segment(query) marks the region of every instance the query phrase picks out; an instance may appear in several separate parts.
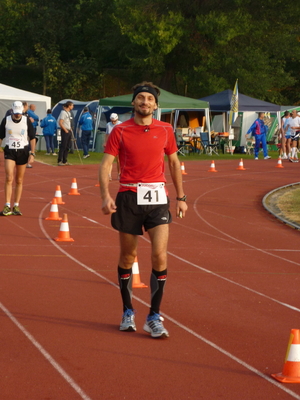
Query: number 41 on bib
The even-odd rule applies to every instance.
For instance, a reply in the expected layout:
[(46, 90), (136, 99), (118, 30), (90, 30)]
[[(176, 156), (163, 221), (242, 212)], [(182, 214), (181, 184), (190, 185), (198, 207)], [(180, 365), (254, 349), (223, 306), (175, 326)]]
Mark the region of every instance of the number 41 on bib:
[(164, 186), (166, 185), (163, 183), (138, 183), (137, 188), (137, 204), (140, 205), (148, 205), (167, 204), (167, 198)]

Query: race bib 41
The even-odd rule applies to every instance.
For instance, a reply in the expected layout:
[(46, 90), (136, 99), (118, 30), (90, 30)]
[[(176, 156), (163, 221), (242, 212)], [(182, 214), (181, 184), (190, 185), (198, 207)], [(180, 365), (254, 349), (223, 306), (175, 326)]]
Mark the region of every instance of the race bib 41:
[(164, 186), (166, 185), (163, 183), (138, 183), (137, 186), (137, 204), (140, 205), (150, 205), (163, 204), (167, 204), (167, 198)]

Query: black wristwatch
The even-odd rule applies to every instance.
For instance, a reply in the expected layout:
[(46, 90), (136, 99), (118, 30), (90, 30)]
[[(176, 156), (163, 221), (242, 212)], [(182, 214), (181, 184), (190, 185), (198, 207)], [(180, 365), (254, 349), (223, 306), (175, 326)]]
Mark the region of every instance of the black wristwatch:
[(187, 196), (185, 194), (184, 196), (180, 198), (178, 197), (176, 197), (176, 200), (179, 201), (186, 201), (187, 200)]
[(35, 157), (35, 153), (31, 152), (29, 154), (33, 156), (34, 157)]

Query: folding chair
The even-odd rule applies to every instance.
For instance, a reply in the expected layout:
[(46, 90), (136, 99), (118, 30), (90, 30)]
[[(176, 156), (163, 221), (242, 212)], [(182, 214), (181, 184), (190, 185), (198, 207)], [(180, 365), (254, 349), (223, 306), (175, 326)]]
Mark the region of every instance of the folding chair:
[(178, 147), (177, 154), (179, 154), (183, 156), (185, 156), (184, 149), (185, 145), (185, 141), (183, 139), (182, 134), (182, 130), (176, 129), (175, 132), (177, 147)]
[(254, 153), (254, 142), (252, 138), (253, 137), (248, 138), (246, 140), (246, 154), (253, 155)]
[(218, 144), (216, 143), (210, 143), (209, 140), (209, 133), (207, 132), (200, 132), (200, 136), (201, 144), (204, 150), (204, 153), (210, 155), (214, 154), (219, 155), (218, 152)]

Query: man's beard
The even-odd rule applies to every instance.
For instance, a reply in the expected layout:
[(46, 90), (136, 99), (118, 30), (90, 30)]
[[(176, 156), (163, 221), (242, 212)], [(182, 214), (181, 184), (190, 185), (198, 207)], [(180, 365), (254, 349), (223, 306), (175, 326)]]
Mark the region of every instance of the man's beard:
[(135, 113), (139, 114), (141, 116), (146, 117), (144, 116), (149, 116), (153, 114), (153, 111), (147, 110), (149, 109), (145, 110), (140, 110), (137, 106), (135, 109)]

